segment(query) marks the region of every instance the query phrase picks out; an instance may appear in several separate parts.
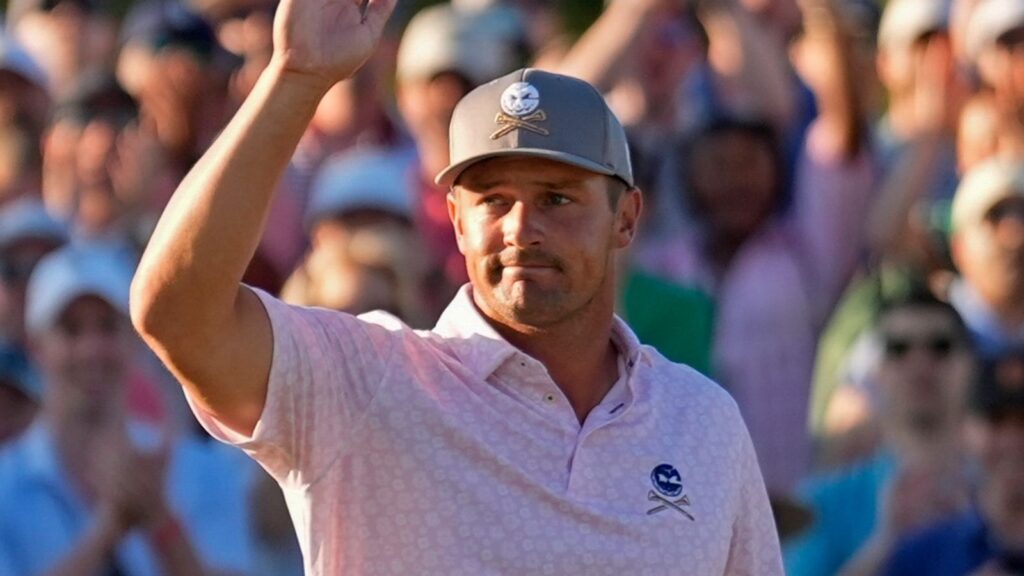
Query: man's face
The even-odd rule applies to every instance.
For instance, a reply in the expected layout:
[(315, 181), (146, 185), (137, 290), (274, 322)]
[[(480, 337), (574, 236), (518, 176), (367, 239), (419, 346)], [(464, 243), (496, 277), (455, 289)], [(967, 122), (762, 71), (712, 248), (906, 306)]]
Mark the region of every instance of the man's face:
[(766, 142), (740, 131), (726, 131), (701, 138), (698, 142), (689, 163), (691, 168), (691, 191), (696, 210), (702, 215), (714, 234), (735, 238), (745, 238), (757, 230), (771, 213), (776, 201), (777, 174), (772, 153)]
[(1012, 305), (1024, 297), (1024, 196), (1014, 196), (1000, 201), (989, 209), (980, 223), (973, 224), (958, 232), (953, 242), (954, 257), (962, 275), (990, 305), (1001, 308)]
[(610, 206), (608, 177), (553, 161), (534, 158), (502, 158), (483, 161), (471, 167), (460, 178), (448, 202), (460, 250), (464, 254), (477, 305), (490, 317), (509, 327), (524, 329), (551, 327), (601, 305), (613, 305), (615, 284), (613, 262), (617, 250), (630, 245), (641, 207), (640, 193), (634, 190), (623, 193), (614, 209)]
[(86, 295), (73, 300), (59, 317), (55, 324), (36, 336), (33, 342), (36, 358), (46, 378), (48, 402), (59, 402), (63, 408), (60, 412), (88, 413), (107, 412), (109, 407), (117, 404), (116, 398), (122, 394), (129, 364), (132, 346), (131, 330), (127, 318), (103, 299)]
[(897, 426), (926, 434), (953, 425), (960, 420), (965, 402), (964, 396), (971, 369), (971, 358), (962, 336), (949, 312), (939, 308), (924, 306), (906, 306), (889, 311), (880, 320), (878, 328), (883, 350), (883, 355), (876, 375), (881, 401), (880, 415)]
[(42, 258), (57, 247), (56, 243), (50, 240), (36, 239), (24, 239), (0, 251), (0, 338), (20, 343), (24, 341), (24, 315), (26, 286), (32, 271)]
[(980, 417), (972, 421), (972, 448), (981, 465), (983, 473), (983, 481), (981, 488), (982, 509), (1004, 545), (1019, 550), (1024, 549), (1024, 409), (1017, 408), (1003, 413)]

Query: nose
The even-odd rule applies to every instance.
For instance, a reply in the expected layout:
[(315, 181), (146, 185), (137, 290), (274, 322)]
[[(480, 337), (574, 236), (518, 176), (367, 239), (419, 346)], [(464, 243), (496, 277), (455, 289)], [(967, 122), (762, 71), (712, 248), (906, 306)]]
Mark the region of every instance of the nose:
[(502, 224), (503, 239), (506, 246), (521, 248), (540, 245), (543, 240), (543, 227), (536, 209), (521, 201), (516, 201), (503, 217)]
[(998, 225), (996, 234), (1000, 244), (1007, 248), (1020, 250), (1024, 248), (1024, 214), (1012, 214), (1001, 219)]

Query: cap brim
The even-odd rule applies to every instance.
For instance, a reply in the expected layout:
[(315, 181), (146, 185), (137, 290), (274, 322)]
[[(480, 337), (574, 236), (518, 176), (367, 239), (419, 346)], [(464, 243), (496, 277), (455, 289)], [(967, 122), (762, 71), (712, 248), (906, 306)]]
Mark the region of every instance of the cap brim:
[[(568, 153), (537, 148), (516, 148), (512, 149), (501, 150), (478, 155), (471, 157), (449, 166), (440, 172), (435, 179), (435, 183), (440, 186), (451, 187), (461, 174), (472, 165), (485, 160), (503, 157), (531, 157), (547, 159), (582, 168), (601, 175), (619, 176), (613, 169), (584, 158)], [(633, 182), (626, 182), (628, 186), (633, 186)]]

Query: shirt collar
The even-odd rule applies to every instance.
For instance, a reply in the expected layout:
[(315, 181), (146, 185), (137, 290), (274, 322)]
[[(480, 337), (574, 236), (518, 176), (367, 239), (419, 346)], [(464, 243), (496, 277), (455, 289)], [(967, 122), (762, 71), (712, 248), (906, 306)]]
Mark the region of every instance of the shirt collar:
[(485, 379), (518, 350), (509, 343), (485, 320), (473, 301), (471, 285), (466, 284), (461, 287), (452, 301), (444, 311), (433, 331), (448, 340), (453, 346), (457, 355), (464, 365), (480, 378)]
[(958, 277), (951, 286), (949, 293), (950, 302), (961, 315), (973, 337), (975, 344), (983, 356), (988, 356), (1000, 354), (1008, 348), (1024, 340), (1024, 326), (1010, 332), (1001, 323), (999, 317), (969, 283)]
[[(479, 378), (486, 379), (502, 364), (520, 351), (505, 340), (483, 316), (473, 301), (471, 284), (464, 284), (439, 319), (433, 332), (451, 341), (460, 360)], [(631, 375), (636, 364), (642, 360), (651, 365), (651, 360), (643, 351), (643, 347), (635, 334), (617, 314), (613, 319), (611, 339), (624, 359), (628, 371)], [(631, 387), (633, 378), (627, 378), (627, 382)]]

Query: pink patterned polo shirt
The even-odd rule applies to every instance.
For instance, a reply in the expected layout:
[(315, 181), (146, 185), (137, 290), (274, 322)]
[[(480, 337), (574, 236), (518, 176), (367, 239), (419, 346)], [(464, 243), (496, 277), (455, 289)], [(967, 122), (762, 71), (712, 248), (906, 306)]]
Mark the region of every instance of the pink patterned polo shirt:
[(468, 285), (461, 290), (432, 331), (415, 331), (381, 312), (355, 317), (331, 311), (292, 307), (259, 292), (273, 325), (274, 349), (266, 406), (251, 438), (238, 435), (192, 404), (201, 423), (218, 439), (240, 446), (271, 473), (283, 489), (302, 548), (307, 575), (436, 575), (620, 574), (782, 575), (778, 540), (751, 441), (734, 402), (721, 388), (687, 367), (671, 363), (649, 347), (641, 346), (627, 326), (617, 318), (612, 339), (620, 352), (620, 379), (581, 427), (569, 402), (540, 363), (504, 341), (476, 310)]

